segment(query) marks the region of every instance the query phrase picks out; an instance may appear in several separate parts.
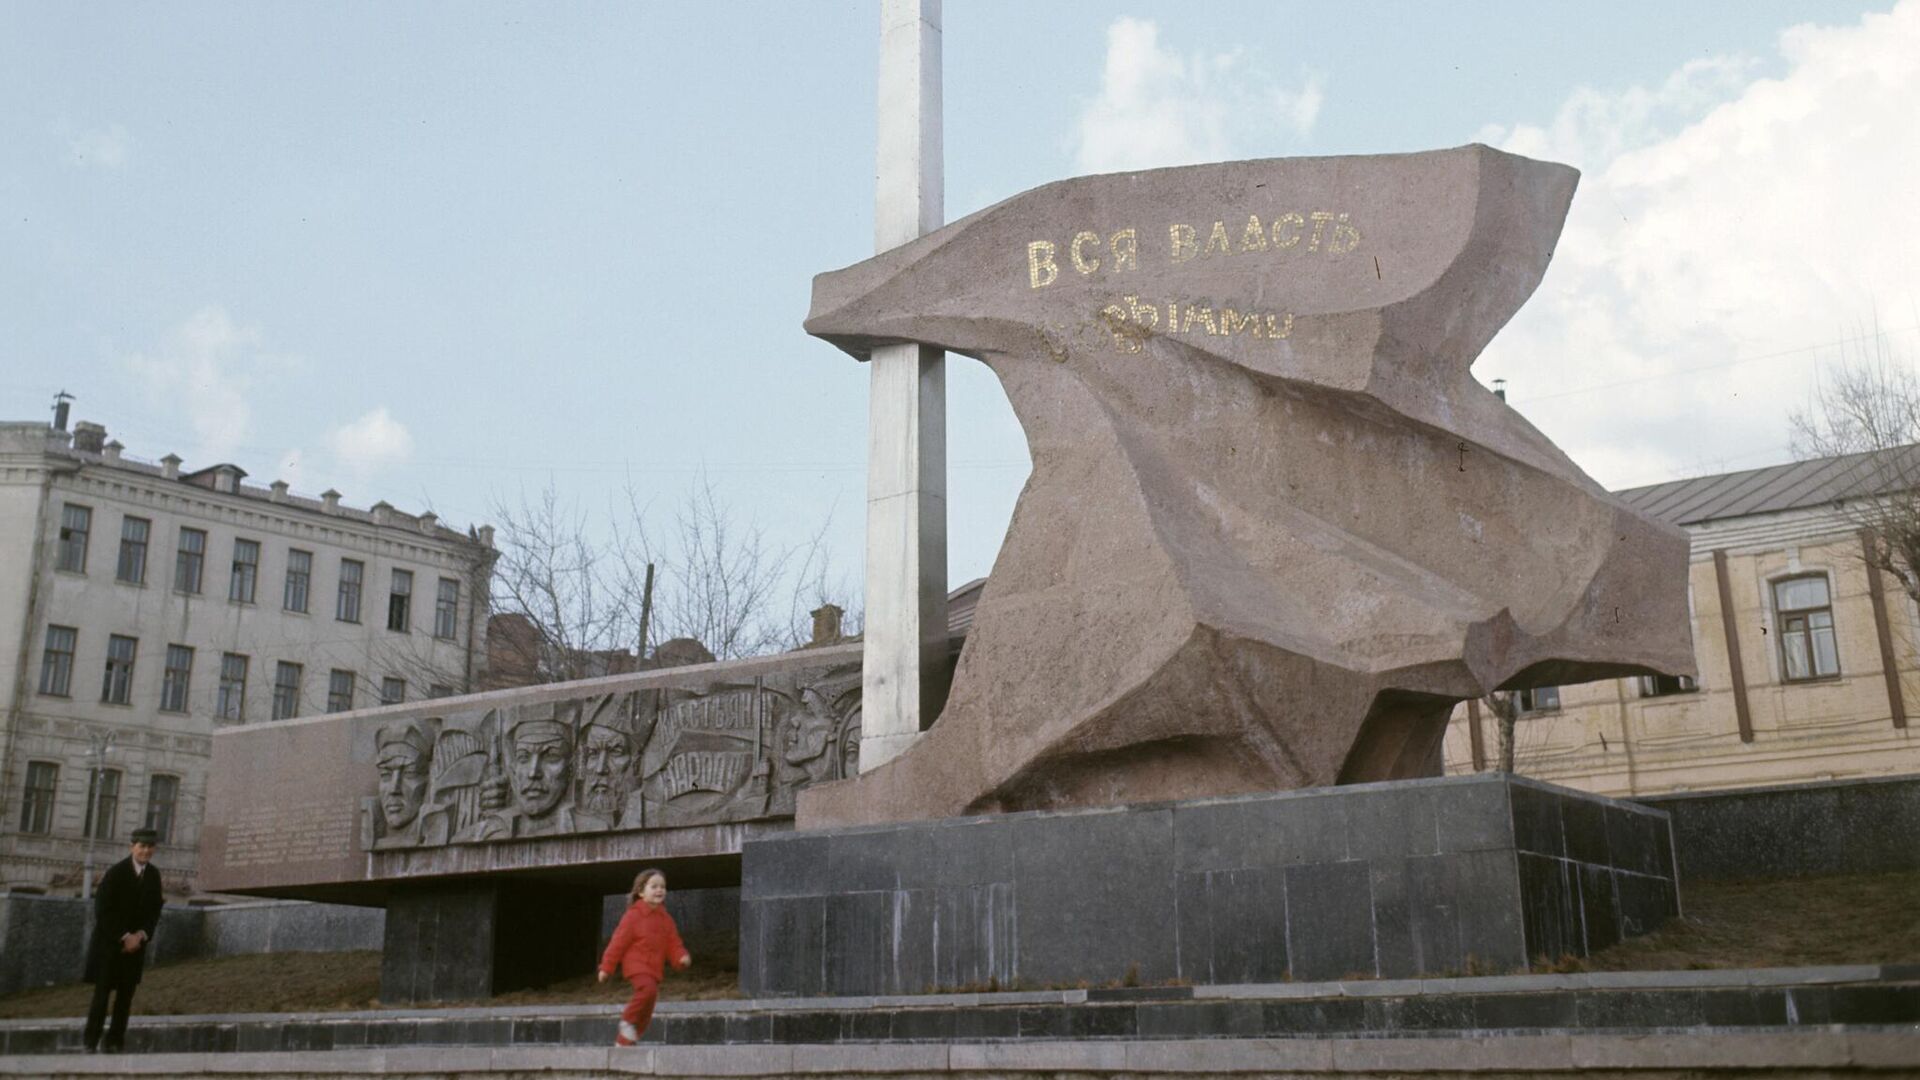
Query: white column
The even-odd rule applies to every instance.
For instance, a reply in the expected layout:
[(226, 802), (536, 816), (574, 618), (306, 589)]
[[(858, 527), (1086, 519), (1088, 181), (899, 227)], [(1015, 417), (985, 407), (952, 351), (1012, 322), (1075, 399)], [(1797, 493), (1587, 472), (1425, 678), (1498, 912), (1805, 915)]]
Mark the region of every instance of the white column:
[[(945, 694), (947, 680), (946, 547), (944, 360), (940, 350), (909, 344), (877, 348), (871, 356), (861, 767), (868, 770), (901, 753), (932, 720)], [(942, 180), (940, 0), (882, 0), (875, 228), (876, 251), (887, 251), (940, 227), (944, 216)]]

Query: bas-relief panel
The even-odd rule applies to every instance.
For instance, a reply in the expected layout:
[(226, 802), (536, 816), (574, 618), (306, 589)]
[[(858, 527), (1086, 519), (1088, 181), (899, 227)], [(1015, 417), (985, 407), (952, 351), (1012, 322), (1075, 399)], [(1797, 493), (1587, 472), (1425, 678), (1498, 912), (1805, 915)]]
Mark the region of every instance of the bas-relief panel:
[(667, 827), (792, 816), (797, 792), (810, 784), (857, 775), (860, 734), (860, 672), (857, 664), (840, 668), (716, 684), (701, 690), (649, 689), (396, 720), (371, 731), (379, 794), (363, 800), (364, 830), (375, 851), (604, 831)]

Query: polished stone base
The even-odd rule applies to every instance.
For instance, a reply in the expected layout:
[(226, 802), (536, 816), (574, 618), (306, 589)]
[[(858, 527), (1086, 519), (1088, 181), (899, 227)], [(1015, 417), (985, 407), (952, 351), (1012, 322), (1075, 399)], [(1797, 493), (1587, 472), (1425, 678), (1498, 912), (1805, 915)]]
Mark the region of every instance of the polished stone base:
[(1485, 774), (1085, 811), (1032, 813), (797, 833), (746, 845), (742, 867), (740, 966), (743, 993), (759, 997), (914, 993), (935, 989), (1036, 987), (1134, 982), (1246, 983), (1519, 971), (1567, 955), (1582, 956), (1653, 927), (1679, 910), (1669, 820), (1663, 812), (1518, 778)]

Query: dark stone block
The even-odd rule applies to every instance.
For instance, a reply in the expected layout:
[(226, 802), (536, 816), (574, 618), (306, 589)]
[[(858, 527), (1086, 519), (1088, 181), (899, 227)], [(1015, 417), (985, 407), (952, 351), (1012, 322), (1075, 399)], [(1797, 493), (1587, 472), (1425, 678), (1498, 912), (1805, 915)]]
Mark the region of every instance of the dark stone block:
[(875, 892), (856, 892), (825, 897), (825, 968), (823, 988), (828, 992), (845, 992), (843, 988), (867, 988), (864, 992), (895, 993), (908, 989), (894, 985), (891, 977), (890, 946), (893, 936), (891, 896)]
[(923, 880), (918, 872), (903, 878), (902, 868), (923, 872), (926, 866), (905, 867), (907, 853), (917, 848), (924, 850), (928, 845), (927, 830), (884, 829), (859, 831), (829, 836), (826, 852), (830, 893), (890, 891), (915, 885)]
[(1671, 877), (1667, 869), (1671, 859), (1671, 846), (1663, 819), (1651, 813), (1638, 812), (1610, 804), (1605, 810), (1612, 867), (1642, 874)]
[(1787, 1024), (1784, 995), (1778, 988), (1703, 989), (1699, 993), (1703, 1022), (1711, 1027), (1734, 1028), (1762, 1026), (1783, 1026)]
[(1656, 928), (1669, 917), (1678, 914), (1677, 894), (1669, 881), (1624, 872), (1614, 872), (1614, 891), (1622, 935), (1628, 937), (1646, 933)]
[(702, 1014), (675, 1014), (656, 1018), (655, 1024), (660, 1028), (661, 1042), (670, 1045), (712, 1045), (727, 1042), (727, 1018), (725, 1014), (706, 1013)]
[(287, 1049), (283, 1038), (285, 1029), (256, 1024), (240, 1025), (237, 1049), (240, 1052), (279, 1052)]
[(1582, 937), (1581, 955), (1589, 955), (1617, 943), (1622, 938), (1622, 921), (1618, 915), (1614, 889), (1614, 873), (1601, 866), (1579, 863), (1570, 865), (1570, 871), (1578, 880)]
[(1286, 872), (1278, 869), (1252, 868), (1184, 874), (1178, 876), (1175, 893), (1178, 919), (1179, 976), (1208, 984), (1265, 982), (1283, 979), (1288, 972)]
[[(1527, 966), (1523, 891), (1517, 868), (1519, 859), (1513, 851), (1490, 850), (1449, 856), (1447, 865), (1453, 881), (1453, 896), (1459, 898), (1456, 912), (1460, 955), (1458, 961), (1438, 969), (1492, 973), (1521, 970)], [(1435, 940), (1442, 940), (1443, 928), (1434, 927)], [(1432, 916), (1436, 923), (1445, 917), (1438, 910)]]
[(417, 1021), (408, 1020), (381, 1020), (367, 1023), (365, 1045), (378, 1047), (410, 1045), (420, 1041)]
[(1137, 1006), (1137, 1036), (1144, 1038), (1253, 1037), (1265, 1032), (1262, 1002), (1231, 1000), (1226, 1001), (1198, 1001), (1186, 1003), (1147, 1003)]
[(1466, 960), (1461, 934), (1461, 921), (1468, 913), (1477, 918), (1486, 914), (1481, 905), (1498, 903), (1502, 893), (1514, 894), (1510, 881), (1504, 889), (1497, 883), (1480, 881), (1475, 872), (1484, 855), (1463, 853), (1407, 860), (1403, 865), (1407, 939), (1403, 944), (1392, 937), (1400, 932), (1397, 912), (1398, 898), (1384, 904), (1380, 879), (1376, 879), (1375, 906), (1382, 976), (1429, 975), (1465, 970)]
[(1703, 1002), (1699, 992), (1688, 990), (1596, 990), (1578, 992), (1576, 996), (1576, 1022), (1580, 1028), (1597, 1029), (1634, 1028), (1681, 1028), (1702, 1026), (1705, 1022)]
[[(908, 1008), (892, 1011), (890, 1018), (890, 1039), (919, 1042), (948, 1040), (956, 1037), (955, 1028), (956, 1010), (948, 1008)], [(971, 1014), (985, 1015), (985, 1010), (969, 1010)]]
[(841, 1015), (841, 1040), (859, 1042), (883, 1041), (890, 1037), (891, 1021), (885, 1010), (876, 1009), (843, 1011)]
[[(333, 1024), (333, 1047), (338, 1048), (359, 1048), (367, 1045), (368, 1024), (364, 1021), (347, 1021)], [(191, 1049), (197, 1052), (212, 1052), (212, 1045), (196, 1045)]]
[(7, 1052), (12, 1055), (39, 1054), (50, 1054), (59, 1050), (60, 1040), (58, 1031), (44, 1028), (25, 1028), (8, 1031), (6, 1046)]
[[(996, 884), (957, 886), (940, 890), (936, 899), (939, 932), (921, 939), (935, 987), (951, 989), (1011, 988), (1021, 973), (1017, 947), (1022, 931), (1016, 917), (1015, 886)], [(907, 984), (905, 991), (925, 989)]]
[(1424, 894), (1410, 886), (1410, 864), (1415, 862), (1430, 863), (1442, 857), (1427, 856), (1419, 859), (1395, 859), (1373, 863), (1370, 869), (1373, 926), (1377, 959), (1377, 974), (1386, 978), (1409, 977), (1422, 971), (1415, 940), (1413, 908), (1435, 894)]
[(1613, 866), (1608, 837), (1607, 804), (1575, 796), (1560, 796), (1560, 810), (1567, 857), (1576, 862), (1602, 867)]
[(511, 1021), (511, 1042), (516, 1045), (525, 1044), (558, 1044), (564, 1042), (564, 1026), (562, 1020), (555, 1018), (516, 1018)]
[(826, 992), (825, 974), (826, 954), (825, 928), (826, 900), (821, 897), (791, 897), (756, 901), (751, 905), (758, 909), (763, 943), (759, 985), (749, 987), (742, 987), (752, 994), (772, 996), (816, 996)]
[(1920, 847), (1910, 839), (1920, 828), (1920, 778), (1901, 778), (1829, 782), (1641, 799), (1644, 804), (1670, 812), (1681, 875), (1686, 880), (1745, 880), (1886, 872), (1920, 868)]
[(1351, 862), (1289, 868), (1285, 873), (1288, 930), (1287, 941), (1293, 979), (1313, 981), (1338, 979), (1354, 975), (1372, 975), (1376, 970), (1373, 938), (1369, 871), (1365, 863)]
[(567, 1017), (562, 1020), (562, 1041), (568, 1045), (609, 1045), (616, 1038), (618, 1017), (610, 1015), (603, 1017)]
[(1440, 853), (1448, 853), (1512, 848), (1513, 844), (1513, 828), (1507, 785), (1503, 779), (1490, 777), (1484, 780), (1448, 786), (1434, 790), (1434, 803)]
[(1556, 793), (1514, 781), (1509, 787), (1515, 847), (1520, 851), (1557, 858), (1567, 855), (1561, 818), (1561, 798)]
[(1262, 1028), (1267, 1035), (1331, 1035), (1366, 1031), (1366, 1011), (1364, 1002), (1360, 999), (1343, 998), (1262, 1002)]
[(1904, 1025), (1920, 1023), (1920, 987), (1893, 985), (1856, 985), (1832, 987), (1832, 1023), (1859, 1024)]
[(1034, 1005), (1017, 1007), (1017, 1036), (1022, 1039), (1043, 1038), (1066, 1038), (1072, 1035), (1072, 1009), (1063, 1005)]
[(1474, 1012), (1471, 998), (1459, 995), (1437, 995), (1433, 996), (1377, 997), (1364, 999), (1367, 1030), (1378, 1033), (1464, 1031), (1474, 1027)]
[(1129, 1004), (1088, 1004), (1069, 1010), (1071, 1037), (1077, 1039), (1130, 1037), (1136, 1034), (1136, 1006)]
[(725, 1015), (724, 1042), (731, 1044), (765, 1044), (772, 1040), (772, 1019), (769, 1013), (729, 1013)]
[(1835, 1022), (1833, 987), (1820, 985), (1787, 988), (1785, 992), (1785, 1003), (1789, 1025), (1825, 1025)]
[(1440, 850), (1434, 788), (1428, 785), (1378, 785), (1345, 794), (1349, 858), (1369, 860), (1401, 859), (1412, 856), (1437, 854)]
[(1132, 987), (1091, 988), (1087, 992), (1087, 1001), (1096, 1003), (1117, 1002), (1174, 1001), (1190, 1000), (1194, 997), (1192, 986), (1138, 986)]
[(1163, 897), (1150, 902), (1143, 899), (1142, 883), (1163, 882), (1174, 859), (1171, 809), (1129, 812), (1042, 814), (1010, 821), (1016, 882), (1017, 972), (1025, 980), (1042, 983), (1081, 980), (1103, 982), (1134, 974), (1149, 981), (1163, 981), (1175, 976), (1173, 913)]
[(1010, 1039), (1018, 1037), (1020, 1017), (1017, 1009), (1001, 1007), (947, 1010), (951, 1023), (951, 1038), (959, 1040)]
[(1518, 863), (1525, 938), (1525, 956), (1533, 963), (1552, 962), (1564, 956), (1581, 954), (1581, 929), (1576, 908), (1576, 888), (1569, 879), (1569, 865), (1563, 860), (1520, 853)]
[(1470, 997), (1472, 1025), (1475, 1029), (1509, 1031), (1522, 1030), (1568, 1029), (1576, 1023), (1576, 999), (1574, 994), (1555, 992), (1474, 995)]
[(761, 898), (815, 896), (838, 891), (838, 885), (831, 877), (829, 845), (832, 837), (819, 835), (789, 835), (744, 843), (741, 858), (742, 898)]
[(785, 1044), (808, 1044), (837, 1042), (841, 1037), (841, 1013), (827, 1010), (807, 1010), (777, 1013), (772, 1017), (772, 1042)]
[(1348, 795), (1335, 791), (1252, 800), (1231, 800), (1178, 805), (1172, 811), (1177, 839), (1176, 869), (1196, 871), (1253, 868), (1283, 868), (1290, 865), (1340, 861), (1348, 858)]

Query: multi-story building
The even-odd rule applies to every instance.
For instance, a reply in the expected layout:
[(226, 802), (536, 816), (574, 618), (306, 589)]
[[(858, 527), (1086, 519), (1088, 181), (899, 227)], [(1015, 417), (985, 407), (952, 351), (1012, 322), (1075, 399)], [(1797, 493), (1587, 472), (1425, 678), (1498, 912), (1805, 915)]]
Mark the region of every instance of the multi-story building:
[[(1629, 505), (1687, 529), (1692, 543), (1688, 587), (1698, 678), (1633, 678), (1535, 690), (1519, 696), (1520, 714), (1515, 725), (1516, 772), (1612, 796), (1920, 773), (1920, 744), (1907, 712), (1920, 698), (1920, 609), (1892, 575), (1869, 568), (1863, 527), (1907, 517), (1904, 494), (1920, 474), (1920, 447), (1874, 455), (1851, 455), (1671, 482), (1615, 493)], [(1444, 746), (1448, 773), (1477, 771), (1497, 761), (1492, 713), (1477, 702), (1457, 708)]]
[(0, 423), (0, 754), (0, 883), (66, 892), (78, 889), (87, 859), (117, 860), (131, 829), (150, 826), (161, 833), (170, 887), (191, 890), (214, 729), (477, 689), (486, 663), (487, 588), (494, 555), (490, 528), (462, 533), (380, 502), (366, 510), (350, 509), (333, 490), (316, 500), (292, 495), (284, 482), (252, 487), (239, 467), (223, 463), (188, 472), (174, 454), (153, 465), (132, 460), (95, 423), (62, 423)]

